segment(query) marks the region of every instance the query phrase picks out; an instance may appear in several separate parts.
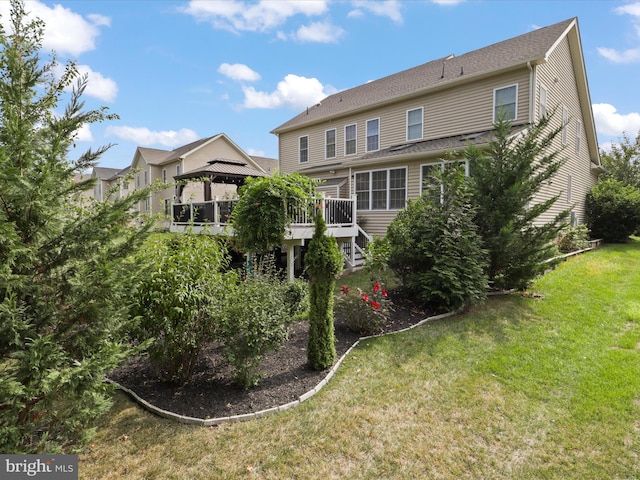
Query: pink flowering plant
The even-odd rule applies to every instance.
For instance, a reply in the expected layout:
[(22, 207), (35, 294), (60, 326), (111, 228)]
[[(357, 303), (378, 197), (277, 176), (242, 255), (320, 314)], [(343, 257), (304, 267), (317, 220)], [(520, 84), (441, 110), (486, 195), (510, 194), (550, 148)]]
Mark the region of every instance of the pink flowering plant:
[(343, 284), (340, 289), (341, 293), (336, 298), (334, 309), (336, 315), (344, 320), (349, 329), (357, 333), (365, 335), (371, 335), (379, 333), (383, 331), (389, 317), (391, 307), (391, 303), (386, 290), (381, 283), (375, 282), (370, 291), (364, 291), (359, 288), (352, 288)]

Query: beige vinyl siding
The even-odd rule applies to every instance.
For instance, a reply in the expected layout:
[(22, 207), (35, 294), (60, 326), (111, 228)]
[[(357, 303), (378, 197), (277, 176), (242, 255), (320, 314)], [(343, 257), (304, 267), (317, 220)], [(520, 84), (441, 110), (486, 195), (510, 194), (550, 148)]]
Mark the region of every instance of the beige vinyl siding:
[[(525, 68), (502, 75), (464, 84), (454, 88), (429, 94), (400, 102), (377, 109), (372, 109), (353, 115), (327, 121), (305, 128), (281, 134), (279, 138), (281, 169), (282, 173), (290, 173), (301, 169), (331, 164), (366, 154), (366, 121), (375, 118), (379, 118), (379, 148), (383, 149), (406, 142), (407, 128), (407, 111), (423, 107), (423, 139), (425, 140), (490, 129), (492, 125), (494, 89), (514, 84), (518, 84), (518, 101), (517, 110), (518, 116), (514, 124), (525, 123), (529, 118), (529, 71)], [(357, 155), (344, 156), (345, 125), (357, 124)], [(325, 131), (336, 128), (336, 158), (325, 159)], [(309, 161), (301, 165), (298, 161), (298, 138), (304, 135), (309, 135)]]
[[(587, 144), (587, 137), (584, 127), (585, 123), (581, 113), (576, 80), (570, 57), (570, 49), (568, 40), (564, 39), (551, 54), (548, 63), (536, 67), (536, 105), (539, 109), (539, 85), (543, 84), (547, 89), (547, 108), (549, 113), (557, 107), (551, 124), (558, 127), (562, 121), (562, 107), (567, 107), (569, 111), (569, 122), (567, 128), (567, 145), (563, 148), (560, 134), (556, 137), (553, 147), (554, 151), (562, 149), (561, 156), (567, 160), (551, 183), (544, 186), (535, 200), (543, 201), (557, 195), (558, 199), (550, 210), (537, 221), (542, 224), (551, 220), (564, 209), (572, 209), (578, 216), (578, 221), (584, 224), (584, 209), (586, 196), (588, 192), (597, 181), (597, 177), (591, 173), (591, 161)], [(579, 121), (581, 132), (581, 144), (579, 152), (576, 152), (576, 130)], [(571, 202), (567, 202), (567, 179), (571, 174)], [(536, 118), (540, 115), (537, 109)]]

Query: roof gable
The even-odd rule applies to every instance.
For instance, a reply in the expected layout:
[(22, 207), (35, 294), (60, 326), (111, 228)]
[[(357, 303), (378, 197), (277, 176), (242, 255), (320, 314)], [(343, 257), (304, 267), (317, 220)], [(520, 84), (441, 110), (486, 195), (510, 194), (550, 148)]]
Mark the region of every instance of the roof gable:
[(450, 55), (332, 95), (271, 131), (277, 134), (309, 124), (371, 108), (427, 92), (439, 88), (447, 88), (461, 82), (524, 65), (545, 61), (550, 50), (554, 47), (577, 19), (573, 18), (458, 56)]

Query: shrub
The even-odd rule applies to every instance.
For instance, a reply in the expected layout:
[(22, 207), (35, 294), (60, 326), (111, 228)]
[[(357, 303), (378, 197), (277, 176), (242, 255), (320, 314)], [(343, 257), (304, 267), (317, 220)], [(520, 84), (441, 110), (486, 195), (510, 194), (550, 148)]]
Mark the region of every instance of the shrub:
[(333, 319), (334, 289), (336, 276), (341, 272), (344, 264), (344, 259), (335, 238), (326, 236), (326, 224), (320, 210), (315, 217), (315, 229), (313, 237), (309, 243), (308, 251), (305, 257), (306, 268), (311, 280), (310, 286), (309, 335), (307, 355), (310, 366), (316, 370), (322, 370), (332, 365), (336, 358), (335, 340)]
[(589, 244), (588, 241), (588, 228), (584, 225), (579, 225), (577, 226), (569, 227), (560, 232), (560, 234), (556, 240), (556, 244), (560, 253), (568, 253), (573, 252), (587, 248)]
[(592, 238), (601, 238), (608, 242), (625, 242), (640, 226), (640, 191), (633, 186), (623, 184), (619, 181), (612, 179), (600, 180), (587, 195), (585, 207), (588, 227)]
[(343, 318), (347, 326), (352, 331), (364, 335), (370, 335), (381, 333), (386, 325), (391, 307), (391, 302), (384, 287), (379, 282), (373, 284), (370, 292), (366, 292), (358, 288), (353, 289), (345, 285), (341, 286), (341, 292), (336, 299), (334, 310), (336, 314)]
[(300, 285), (292, 286), (282, 281), (274, 268), (272, 260), (268, 258), (255, 265), (251, 273), (245, 273), (244, 278), (234, 287), (232, 295), (224, 310), (220, 326), (219, 338), (223, 344), (223, 353), (225, 357), (234, 368), (234, 378), (237, 384), (246, 390), (258, 384), (260, 377), (259, 366), (264, 355), (279, 348), (287, 338), (288, 326), (304, 301), (304, 288)]
[(436, 174), (435, 181), (426, 185), (425, 193), (419, 198), (408, 203), (407, 207), (398, 214), (387, 229), (387, 238), (391, 247), (389, 263), (408, 291), (422, 303), (440, 311), (456, 310), (485, 298), (487, 281), (484, 271), (486, 264), (486, 252), (480, 247), (481, 241), (472, 218), (475, 212), (470, 203), (470, 191), (461, 168), (452, 166)]
[(139, 340), (154, 339), (148, 352), (159, 378), (184, 384), (191, 377), (200, 352), (205, 344), (214, 338), (220, 313), (235, 277), (233, 272), (222, 274), (228, 262), (223, 241), (213, 236), (188, 233), (178, 235), (164, 234), (154, 237), (139, 253), (140, 262), (147, 261), (147, 267), (139, 274), (140, 279), (133, 293), (133, 312), (137, 317), (137, 323), (132, 333)]

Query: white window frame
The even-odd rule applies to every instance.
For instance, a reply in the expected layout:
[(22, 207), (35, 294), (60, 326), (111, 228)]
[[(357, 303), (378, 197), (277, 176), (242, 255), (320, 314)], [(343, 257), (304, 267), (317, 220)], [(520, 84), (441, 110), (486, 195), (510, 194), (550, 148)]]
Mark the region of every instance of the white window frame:
[[(406, 141), (415, 141), (423, 139), (424, 133), (424, 107), (418, 107), (406, 111)], [(411, 113), (416, 111), (420, 111), (420, 124), (409, 124), (409, 117)], [(410, 137), (410, 128), (418, 125), (420, 126), (420, 133), (419, 137)]]
[(176, 167), (176, 176), (177, 176), (181, 175), (182, 169), (181, 163), (180, 165), (179, 163)]
[[(358, 180), (358, 176), (366, 174), (368, 175), (368, 204), (367, 208), (357, 208), (361, 211), (394, 211), (401, 210), (405, 207), (407, 202), (408, 182), (408, 168), (406, 167), (400, 167), (384, 169), (371, 170), (356, 172), (354, 175), (354, 192), (358, 193), (357, 188)], [(400, 170), (404, 171), (404, 193), (403, 206), (392, 207), (390, 206), (391, 200), (391, 171), (397, 171)], [(373, 173), (386, 172), (385, 189), (386, 189), (385, 208), (373, 208)]]
[[(446, 164), (459, 163), (464, 163), (464, 168), (465, 176), (469, 176), (470, 173), (469, 168), (469, 162), (466, 158), (461, 160), (443, 161), (421, 164), (420, 167), (420, 195), (424, 194), (424, 182), (426, 178), (424, 170), (425, 167), (434, 167), (439, 166), (440, 169), (444, 169)], [(441, 184), (441, 203), (443, 200), (444, 190)]]
[[(365, 151), (367, 152), (371, 152), (380, 150), (380, 117), (376, 118), (370, 119), (366, 121), (366, 130)], [(370, 124), (373, 122), (377, 122), (377, 126), (375, 134), (370, 134)], [(369, 148), (369, 139), (375, 137), (375, 148)]]
[(580, 152), (582, 140), (582, 122), (578, 119), (576, 122), (576, 153), (579, 154)]
[(539, 119), (544, 118), (548, 113), (547, 109), (548, 99), (548, 90), (544, 84), (541, 84), (539, 88)]
[(562, 122), (561, 141), (562, 145), (567, 145), (568, 140), (567, 137), (567, 133), (569, 121), (569, 109), (568, 107), (563, 105), (562, 110)]
[[(344, 156), (349, 156), (357, 154), (357, 123), (352, 123), (354, 124), (345, 125), (344, 130)], [(347, 138), (347, 128), (353, 127), (354, 131), (354, 135), (353, 138)], [(348, 153), (348, 146), (352, 141), (354, 146), (354, 150), (352, 153)]]
[[(336, 158), (337, 154), (337, 130), (338, 129), (334, 128), (333, 129), (329, 129), (325, 131), (325, 159), (327, 159)], [(328, 136), (329, 132), (333, 132), (334, 137), (333, 139), (333, 143), (329, 143)], [(330, 156), (328, 150), (330, 145), (334, 146), (333, 147), (333, 154), (334, 155)]]
[[(298, 163), (302, 164), (303, 163), (309, 163), (309, 135), (303, 135), (298, 138)], [(303, 139), (307, 143), (303, 148)]]
[(502, 104), (498, 105), (496, 101), (498, 92), (504, 90), (516, 87), (515, 88), (514, 113), (513, 118), (508, 118), (505, 120), (513, 121), (517, 120), (518, 116), (518, 92), (519, 88), (518, 83), (514, 83), (516, 84), (507, 85), (496, 88), (493, 91), (493, 122), (496, 122), (498, 120), (497, 115), (497, 111), (498, 107), (508, 104)]

